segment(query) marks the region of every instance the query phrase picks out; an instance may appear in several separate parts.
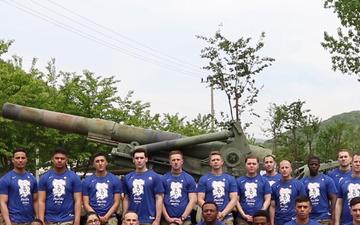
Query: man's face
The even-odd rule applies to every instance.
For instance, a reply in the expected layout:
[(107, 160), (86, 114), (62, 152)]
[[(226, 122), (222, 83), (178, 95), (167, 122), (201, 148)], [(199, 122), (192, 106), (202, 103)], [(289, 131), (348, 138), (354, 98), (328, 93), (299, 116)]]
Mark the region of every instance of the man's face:
[(360, 223), (360, 203), (356, 204), (351, 207), (351, 214), (353, 218), (353, 219), (356, 223)]
[(212, 222), (216, 221), (218, 214), (218, 212), (215, 205), (211, 204), (207, 204), (203, 206), (203, 212), (202, 210), (203, 217), (205, 222)]
[(137, 152), (136, 154), (135, 152), (133, 159), (133, 163), (135, 164), (135, 168), (138, 169), (142, 169), (146, 168), (146, 164), (148, 160), (148, 159), (149, 158), (145, 157), (145, 153), (143, 152)]
[(274, 171), (275, 169), (275, 165), (276, 165), (274, 160), (273, 157), (269, 156), (267, 157), (265, 157), (264, 160), (264, 168), (266, 172), (270, 173)]
[(57, 153), (53, 156), (52, 160), (55, 168), (60, 169), (62, 169), (66, 167), (67, 163), (67, 159), (66, 155), (65, 155), (61, 153)]
[(353, 172), (360, 173), (360, 155), (354, 155), (352, 165), (352, 170)]
[(253, 225), (268, 225), (271, 223), (269, 222), (268, 222), (266, 217), (262, 216), (256, 216), (258, 217), (254, 217), (253, 220)]
[(287, 161), (282, 161), (281, 163), (280, 161), (279, 170), (283, 178), (287, 178), (291, 176), (292, 170), (291, 164)]
[(339, 152), (338, 155), (338, 161), (341, 167), (346, 167), (350, 165), (351, 159), (351, 158), (348, 152), (344, 151), (343, 152)]
[(312, 159), (308, 162), (308, 166), (310, 174), (310, 175), (314, 175), (318, 174), (318, 171), (320, 167), (320, 164), (318, 160), (316, 159)]
[(126, 213), (124, 218), (123, 221), (123, 225), (138, 225), (139, 223), (137, 214), (132, 212), (128, 212), (130, 213)]
[(17, 152), (13, 155), (12, 162), (14, 166), (14, 168), (19, 169), (24, 169), (26, 167), (27, 161), (27, 157), (25, 153), (23, 152)]
[(295, 208), (297, 217), (301, 219), (305, 219), (309, 218), (309, 217), (311, 210), (310, 202), (302, 202), (300, 203), (296, 203), (296, 207)]
[(220, 155), (211, 155), (210, 157), (210, 161), (209, 163), (212, 169), (220, 169), (223, 165), (224, 162), (223, 161)]
[(248, 159), (247, 160), (245, 165), (246, 169), (246, 170), (249, 175), (253, 175), (256, 174), (258, 169), (259, 165), (257, 161), (258, 160), (254, 158), (250, 158)]
[(170, 159), (169, 159), (172, 170), (176, 170), (177, 171), (182, 169), (183, 163), (183, 158), (181, 154), (174, 154), (170, 156)]
[(93, 165), (97, 172), (102, 172), (106, 171), (108, 163), (105, 157), (103, 156), (98, 156), (94, 158)]

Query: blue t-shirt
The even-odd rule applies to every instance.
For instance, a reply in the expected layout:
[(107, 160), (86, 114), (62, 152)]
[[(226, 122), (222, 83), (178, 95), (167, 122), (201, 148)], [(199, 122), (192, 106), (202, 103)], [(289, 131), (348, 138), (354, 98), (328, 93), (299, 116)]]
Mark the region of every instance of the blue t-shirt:
[(305, 189), (303, 185), (300, 181), (295, 179), (290, 180), (286, 181), (281, 180), (275, 183), (272, 187), (272, 200), (275, 200), (276, 205), (275, 208), (275, 224), (284, 224), (291, 220), (295, 217), (295, 201), (296, 197), (301, 196), (306, 196)]
[(350, 178), (352, 173), (351, 170), (350, 170), (346, 172), (341, 171), (339, 168), (337, 168), (327, 173), (328, 176), (332, 178), (334, 182), (337, 189), (337, 190), (339, 189), (339, 185), (342, 179), (346, 178)]
[(238, 194), (240, 197), (240, 204), (244, 212), (249, 215), (254, 216), (255, 212), (261, 209), (263, 205), (264, 201), (264, 197), (266, 194), (271, 195), (271, 190), (269, 182), (265, 178), (260, 175), (256, 175), (255, 177), (242, 176), (236, 180), (238, 189)]
[[(217, 220), (216, 223), (216, 225), (224, 225), (226, 224), (221, 221)], [(195, 225), (205, 225), (205, 222), (201, 222), (197, 224)]]
[(103, 216), (107, 213), (114, 203), (114, 196), (117, 192), (118, 194), (123, 193), (122, 186), (120, 179), (111, 173), (109, 172), (104, 176), (99, 177), (94, 174), (90, 176), (85, 178), (82, 183), (82, 190), (83, 196), (88, 196), (90, 205), (98, 215)]
[(166, 173), (162, 178), (163, 185), (165, 190), (164, 199), (164, 203), (166, 210), (170, 217), (180, 218), (189, 203), (189, 199), (188, 194), (196, 192), (196, 185), (195, 181), (193, 177), (187, 173), (183, 171), (180, 175), (174, 175), (170, 172)]
[[(321, 225), (321, 224), (314, 220), (310, 219), (309, 218), (309, 222), (305, 225)], [(295, 221), (297, 220), (292, 220), (288, 222), (283, 225), (300, 225)]]
[(350, 202), (352, 198), (360, 196), (360, 178), (356, 178), (350, 177), (351, 178), (343, 179), (341, 180), (339, 185), (338, 198), (342, 198), (343, 202), (341, 218), (341, 224), (348, 223), (352, 221), (352, 217), (350, 213)]
[(328, 176), (323, 174), (319, 174), (315, 177), (305, 177), (301, 180), (305, 187), (306, 192), (310, 199), (312, 204), (312, 210), (310, 214), (310, 218), (316, 220), (331, 219), (331, 213), (330, 215), (331, 210), (330, 203), (330, 195), (336, 195), (337, 191), (333, 180)]
[(267, 179), (270, 185), (270, 187), (275, 183), (278, 181), (280, 181), (282, 176), (280, 176), (282, 175), (278, 173), (274, 174), (276, 175), (270, 176), (265, 173), (263, 176), (263, 177)]
[(3, 176), (0, 181), (0, 194), (8, 196), (8, 200), (7, 204), (10, 218), (11, 222), (16, 223), (28, 223), (32, 221), (35, 217), (34, 207), (33, 202), (33, 194), (38, 192), (37, 183), (35, 177), (31, 173), (27, 172), (23, 174), (19, 174), (12, 170)]
[(155, 201), (156, 194), (160, 194), (164, 193), (164, 188), (162, 184), (160, 175), (151, 170), (147, 170), (146, 172), (138, 173), (134, 171), (130, 173), (125, 176), (124, 185), (124, 193), (128, 196), (129, 202), (129, 206), (128, 210), (136, 212), (138, 214), (140, 223), (152, 223), (155, 218), (156, 214), (156, 199)]
[[(197, 193), (205, 193), (205, 201), (211, 201), (216, 203), (220, 212), (226, 207), (230, 200), (230, 193), (237, 192), (237, 186), (236, 181), (234, 177), (226, 173), (219, 175), (215, 175), (209, 172), (209, 173), (201, 177), (198, 183)], [(231, 216), (230, 213), (227, 217)]]
[(45, 220), (49, 222), (61, 222), (70, 221), (74, 219), (74, 193), (81, 193), (82, 190), (80, 178), (72, 171), (67, 170), (61, 174), (56, 173), (54, 170), (50, 170), (42, 175), (39, 181), (39, 191), (46, 191), (45, 214)]

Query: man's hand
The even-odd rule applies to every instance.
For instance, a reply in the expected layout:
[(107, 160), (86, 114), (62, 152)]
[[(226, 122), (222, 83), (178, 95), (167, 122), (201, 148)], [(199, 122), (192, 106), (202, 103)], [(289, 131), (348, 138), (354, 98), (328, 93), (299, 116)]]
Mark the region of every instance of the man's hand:
[(101, 224), (106, 224), (108, 222), (108, 218), (105, 216), (99, 216)]
[(253, 217), (250, 215), (246, 214), (242, 217), (248, 222), (253, 222)]

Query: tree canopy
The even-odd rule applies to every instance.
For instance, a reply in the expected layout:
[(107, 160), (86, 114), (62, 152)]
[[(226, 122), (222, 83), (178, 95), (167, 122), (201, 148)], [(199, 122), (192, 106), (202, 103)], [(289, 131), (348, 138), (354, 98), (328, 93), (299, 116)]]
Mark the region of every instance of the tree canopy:
[(360, 1), (356, 0), (325, 0), (324, 6), (327, 8), (332, 9), (337, 16), (340, 20), (342, 27), (338, 27), (337, 35), (332, 35), (327, 32), (324, 32), (324, 41), (321, 43), (324, 48), (329, 51), (331, 55), (332, 67), (335, 71), (340, 71), (345, 74), (355, 75), (359, 77), (357, 81), (360, 81), (360, 12)]

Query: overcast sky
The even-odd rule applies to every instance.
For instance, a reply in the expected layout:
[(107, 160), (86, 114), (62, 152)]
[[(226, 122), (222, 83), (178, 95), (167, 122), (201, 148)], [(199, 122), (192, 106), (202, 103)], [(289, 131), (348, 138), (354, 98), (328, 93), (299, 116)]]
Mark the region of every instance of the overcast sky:
[[(15, 54), (24, 57), (25, 68), (33, 57), (39, 58), (39, 66), (42, 70), (49, 58), (55, 58), (58, 70), (80, 73), (84, 68), (102, 76), (114, 75), (120, 80), (119, 89), (122, 95), (131, 90), (135, 91), (135, 98), (152, 104), (152, 113), (178, 113), (191, 119), (199, 113), (205, 114), (210, 112), (210, 90), (199, 81), (209, 74), (199, 69), (207, 63), (200, 58), (200, 50), (206, 45), (203, 41), (196, 38), (195, 35), (213, 36), (221, 23), (222, 34), (234, 41), (241, 37), (252, 37), (255, 42), (262, 32), (266, 32), (265, 47), (261, 54), (276, 59), (272, 67), (266, 69), (257, 77), (258, 86), (263, 86), (255, 108), (262, 118), (244, 117), (243, 121), (255, 123), (247, 131), (259, 138), (265, 137), (260, 129), (266, 116), (266, 111), (270, 103), (282, 104), (300, 100), (306, 101), (305, 107), (324, 120), (336, 114), (360, 109), (360, 84), (355, 77), (343, 75), (331, 71), (330, 56), (320, 45), (324, 30), (334, 34), (339, 24), (335, 14), (323, 7), (323, 0), (220, 0), (216, 1), (208, 0), (156, 0), (106, 1), (84, 0), (70, 1), (44, 0), (40, 1), (0, 0), (1, 39), (15, 39), (8, 56)], [(226, 98), (221, 92), (215, 92), (215, 113), (228, 110)]]

